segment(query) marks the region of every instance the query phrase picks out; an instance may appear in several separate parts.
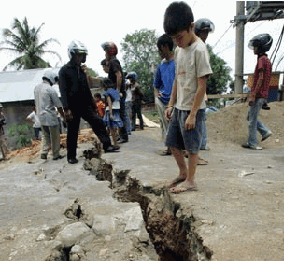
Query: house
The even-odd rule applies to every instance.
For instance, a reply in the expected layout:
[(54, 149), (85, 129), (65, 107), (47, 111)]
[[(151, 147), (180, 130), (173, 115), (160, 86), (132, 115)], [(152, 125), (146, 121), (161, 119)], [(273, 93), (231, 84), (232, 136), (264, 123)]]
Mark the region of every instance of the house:
[[(33, 69), (18, 71), (0, 72), (0, 102), (3, 106), (7, 121), (7, 125), (5, 127), (6, 131), (10, 125), (13, 125), (27, 123), (26, 118), (34, 109), (34, 90), (35, 86), (42, 82), (42, 78), (46, 70), (50, 70), (50, 68), (45, 68), (43, 69)], [(95, 78), (91, 77), (90, 81), (91, 89), (92, 93), (98, 92), (102, 92), (102, 79), (99, 77)], [(60, 98), (59, 86), (57, 84), (52, 86), (57, 92)], [(82, 121), (80, 128), (88, 127), (84, 121)], [(61, 67), (51, 68), (59, 73)]]
[[(43, 69), (34, 69), (18, 71), (0, 72), (0, 103), (3, 105), (7, 121), (6, 129), (10, 125), (15, 125), (28, 122), (26, 120), (27, 115), (33, 111), (34, 107), (34, 87), (38, 84), (42, 82), (42, 78), (46, 69), (47, 70), (50, 68), (45, 68)], [(59, 86), (54, 84), (54, 86), (59, 96)], [(55, 70), (59, 72), (60, 68), (53, 68)]]

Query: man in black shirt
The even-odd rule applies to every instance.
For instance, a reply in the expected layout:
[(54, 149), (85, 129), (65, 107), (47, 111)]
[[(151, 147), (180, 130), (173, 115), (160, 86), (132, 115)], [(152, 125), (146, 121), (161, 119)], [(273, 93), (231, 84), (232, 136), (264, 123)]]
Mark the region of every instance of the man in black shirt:
[(81, 64), (86, 62), (87, 48), (80, 42), (76, 40), (71, 42), (68, 48), (68, 53), (70, 60), (67, 64), (62, 67), (59, 73), (59, 84), (63, 106), (67, 124), (67, 159), (70, 164), (74, 164), (78, 162), (76, 158), (76, 152), (79, 126), (81, 117), (89, 123), (95, 133), (103, 144), (103, 149), (107, 152), (111, 152), (115, 149), (111, 146), (111, 142), (102, 119), (95, 115), (94, 110), (94, 101), (88, 84), (86, 75), (81, 65)]
[(123, 72), (119, 61), (116, 57), (116, 56), (118, 52), (117, 46), (112, 42), (106, 42), (102, 44), (102, 47), (106, 54), (106, 59), (108, 62), (109, 71), (108, 72), (108, 77), (115, 85), (117, 89), (120, 93), (121, 98), (120, 101), (120, 117), (123, 122), (123, 126), (124, 127), (120, 128), (121, 143), (128, 142), (128, 134), (126, 129), (127, 123), (125, 105), (126, 92), (125, 87), (125, 81)]

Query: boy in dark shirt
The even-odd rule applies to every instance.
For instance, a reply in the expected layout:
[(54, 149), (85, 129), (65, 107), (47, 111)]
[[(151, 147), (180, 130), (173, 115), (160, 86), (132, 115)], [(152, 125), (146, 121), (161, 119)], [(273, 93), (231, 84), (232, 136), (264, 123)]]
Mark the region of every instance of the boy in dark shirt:
[(126, 79), (130, 80), (130, 86), (132, 93), (132, 131), (135, 131), (136, 113), (140, 123), (140, 129), (142, 130), (144, 129), (144, 125), (141, 111), (142, 107), (142, 100), (144, 95), (143, 94), (137, 82), (137, 76), (136, 72), (131, 72), (127, 74)]
[(118, 52), (117, 46), (112, 42), (106, 42), (102, 44), (103, 51), (104, 50), (105, 51), (106, 59), (109, 71), (108, 72), (108, 78), (115, 84), (116, 88), (120, 94), (121, 97), (120, 102), (120, 117), (123, 122), (123, 127), (120, 128), (121, 143), (128, 142), (128, 134), (126, 129), (127, 123), (125, 105), (126, 92), (125, 87), (125, 81), (123, 72), (119, 61), (116, 57), (116, 56)]
[(266, 140), (266, 139), (272, 135), (272, 133), (263, 123), (258, 120), (259, 113), (268, 96), (269, 92), (269, 85), (271, 76), (272, 66), (270, 61), (267, 56), (266, 52), (270, 50), (273, 41), (272, 37), (268, 34), (261, 34), (252, 38), (249, 43), (249, 48), (254, 50), (254, 54), (256, 54), (258, 58), (253, 78), (253, 86), (251, 89), (251, 93), (249, 97), (249, 104), (248, 119), (249, 123), (248, 130), (249, 128), (248, 142), (242, 146), (245, 148), (256, 150), (260, 150), (263, 148), (257, 145), (257, 131), (259, 131), (262, 136), (262, 141)]

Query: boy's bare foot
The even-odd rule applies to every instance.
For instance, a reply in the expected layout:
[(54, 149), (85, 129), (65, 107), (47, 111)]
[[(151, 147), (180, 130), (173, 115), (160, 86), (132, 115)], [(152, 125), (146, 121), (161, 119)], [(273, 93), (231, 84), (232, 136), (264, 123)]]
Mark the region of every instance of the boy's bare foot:
[(172, 188), (176, 186), (180, 183), (184, 182), (186, 179), (186, 177), (178, 176), (178, 177), (171, 181), (171, 183), (166, 187), (171, 188)]
[(173, 193), (177, 194), (189, 191), (196, 191), (198, 190), (196, 186), (195, 185), (188, 182), (188, 181), (184, 181), (186, 182), (183, 182), (178, 186), (170, 188), (170, 192)]

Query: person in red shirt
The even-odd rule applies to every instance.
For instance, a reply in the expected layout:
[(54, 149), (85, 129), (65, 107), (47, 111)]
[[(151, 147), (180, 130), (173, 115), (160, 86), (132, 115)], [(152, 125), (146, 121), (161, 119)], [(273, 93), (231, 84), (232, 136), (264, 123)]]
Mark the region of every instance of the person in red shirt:
[(95, 93), (94, 96), (94, 98), (97, 110), (98, 115), (102, 118), (104, 117), (106, 108), (106, 104), (104, 102), (101, 97), (101, 94), (99, 93)]
[(267, 56), (266, 52), (270, 50), (273, 41), (272, 37), (268, 34), (261, 34), (252, 38), (249, 43), (249, 48), (254, 50), (254, 52), (257, 56), (257, 64), (255, 68), (253, 79), (253, 85), (251, 89), (251, 93), (249, 97), (249, 102), (248, 119), (249, 123), (248, 128), (249, 129), (248, 142), (242, 146), (245, 148), (257, 150), (261, 150), (263, 147), (258, 146), (257, 137), (257, 131), (259, 131), (262, 137), (262, 141), (266, 140), (266, 139), (272, 135), (272, 133), (263, 123), (258, 120), (259, 113), (268, 96), (269, 92), (269, 84), (271, 76), (272, 66), (270, 61)]

